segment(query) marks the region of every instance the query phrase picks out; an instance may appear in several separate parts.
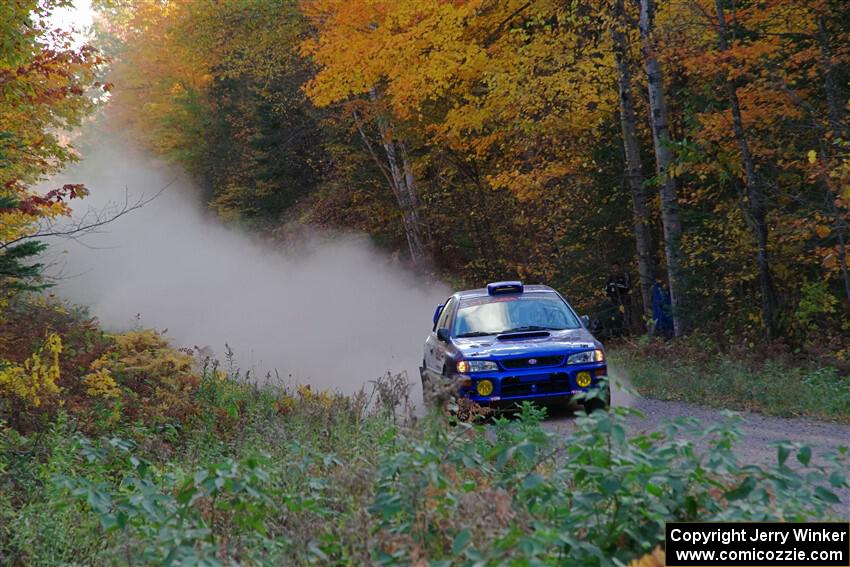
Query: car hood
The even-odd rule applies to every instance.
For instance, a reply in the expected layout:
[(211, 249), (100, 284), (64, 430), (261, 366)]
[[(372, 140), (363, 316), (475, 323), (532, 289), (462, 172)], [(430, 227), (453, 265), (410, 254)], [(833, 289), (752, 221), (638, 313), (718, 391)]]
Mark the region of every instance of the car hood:
[(536, 355), (541, 356), (545, 354), (563, 354), (596, 348), (602, 348), (602, 344), (593, 337), (590, 332), (582, 328), (562, 331), (549, 331), (547, 336), (534, 336), (517, 338), (499, 339), (495, 336), (464, 338), (453, 338), (452, 341), (464, 357), (475, 358), (502, 358), (514, 356)]

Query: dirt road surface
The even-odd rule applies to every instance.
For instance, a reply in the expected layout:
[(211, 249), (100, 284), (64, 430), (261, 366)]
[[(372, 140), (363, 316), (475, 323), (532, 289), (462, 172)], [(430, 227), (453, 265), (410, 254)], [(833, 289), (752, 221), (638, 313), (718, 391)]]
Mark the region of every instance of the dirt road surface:
[[(817, 463), (824, 453), (836, 451), (839, 446), (850, 446), (850, 425), (825, 422), (807, 419), (770, 417), (750, 412), (740, 412), (743, 420), (740, 426), (742, 437), (736, 448), (736, 453), (743, 464), (769, 465), (776, 462), (777, 450), (773, 443), (784, 440), (808, 445), (813, 449), (813, 462)], [(663, 401), (643, 398), (630, 392), (631, 388), (621, 377), (621, 373), (612, 371), (614, 385), (612, 399), (613, 406), (625, 406), (637, 409), (644, 414), (645, 418), (629, 417), (630, 433), (637, 435), (657, 429), (659, 424), (680, 417), (694, 418), (705, 424), (721, 422), (726, 419), (718, 409), (681, 402)], [(576, 425), (572, 411), (554, 411), (544, 425), (551, 430), (568, 432)], [(834, 508), (844, 518), (850, 519), (850, 491), (845, 490), (838, 494), (843, 502)]]

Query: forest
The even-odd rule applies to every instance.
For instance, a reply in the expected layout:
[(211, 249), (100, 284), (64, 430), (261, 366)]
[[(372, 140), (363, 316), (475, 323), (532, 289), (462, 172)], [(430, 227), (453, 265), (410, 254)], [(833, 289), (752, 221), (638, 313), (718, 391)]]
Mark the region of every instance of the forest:
[[(6, 89), (40, 88), (41, 116), (29, 129), (82, 116), (92, 99), (81, 90), (120, 84), (109, 105), (110, 124), (161, 155), (184, 166), (203, 183), (210, 208), (222, 218), (277, 239), (306, 226), (362, 232), (419, 271), (465, 285), (514, 277), (554, 285), (585, 310), (605, 310), (604, 284), (611, 262), (622, 263), (631, 275), (637, 304), (633, 327), (640, 330), (648, 318), (652, 285), (660, 279), (670, 291), (676, 335), (694, 332), (817, 348), (817, 355), (845, 360), (850, 306), (848, 127), (848, 14), (841, 0), (737, 2), (696, 0), (646, 1), (476, 1), (462, 2), (291, 0), (237, 0), (226, 2), (151, 2), (105, 2), (94, 47), (54, 54), (54, 60), (31, 61)], [(3, 183), (19, 186), (18, 201), (27, 203), (25, 176), (44, 173), (71, 156), (48, 135), (39, 141), (38, 160), (31, 156), (5, 170)], [(31, 213), (56, 214), (73, 191), (65, 188)], [(50, 72), (56, 85), (32, 85), (27, 75)], [(108, 80), (94, 72), (109, 58)]]
[(622, 1), (618, 0), (422, 2), (418, 1), (240, 0), (229, 2), (141, 2), (115, 7), (102, 32), (107, 48), (116, 50), (112, 81), (127, 85), (114, 98), (115, 124), (132, 129), (147, 146), (184, 165), (205, 182), (210, 207), (225, 219), (280, 237), (302, 224), (363, 232), (419, 269), (467, 286), (510, 277), (552, 284), (585, 310), (605, 309), (604, 285), (611, 261), (622, 263), (632, 276), (636, 299), (649, 309), (652, 284), (660, 278), (670, 290), (677, 335), (700, 330), (715, 336), (786, 342), (798, 348), (817, 336), (818, 355), (846, 359), (850, 289), (847, 248), (850, 180), (847, 119), (850, 15), (841, 0), (729, 2), (718, 0)]
[[(663, 566), (664, 521), (803, 521), (847, 518), (850, 495), (850, 255), (850, 13), (844, 0), (95, 0), (95, 22), (84, 41), (50, 19), (74, 0), (12, 0), (0, 8), (0, 565), (137, 564), (627, 565)], [(219, 359), (194, 344), (177, 344), (164, 329), (109, 327), (84, 306), (63, 298), (46, 254), (145, 208), (143, 200), (77, 218), (73, 208), (95, 191), (82, 182), (50, 183), (83, 155), (76, 135), (83, 130), (120, 138), (184, 172), (201, 188), (201, 206), (214, 221), (275, 250), (314, 235), (362, 235), (410, 279), (464, 290), (502, 279), (549, 284), (595, 320), (629, 318), (606, 345), (610, 365), (645, 398), (591, 414), (548, 415), (546, 409), (525, 403), (515, 415), (458, 421), (457, 406), (417, 409), (405, 374), (363, 377), (360, 391), (350, 394), (252, 376), (233, 362), (229, 345)], [(632, 310), (611, 303), (605, 288), (613, 263), (630, 275)], [(656, 290), (669, 294), (670, 337), (651, 336)], [(281, 323), (280, 336), (298, 332), (297, 321)], [(430, 329), (431, 311), (413, 324)], [(715, 408), (758, 412), (736, 417)], [(221, 300), (239, 303), (242, 289)]]

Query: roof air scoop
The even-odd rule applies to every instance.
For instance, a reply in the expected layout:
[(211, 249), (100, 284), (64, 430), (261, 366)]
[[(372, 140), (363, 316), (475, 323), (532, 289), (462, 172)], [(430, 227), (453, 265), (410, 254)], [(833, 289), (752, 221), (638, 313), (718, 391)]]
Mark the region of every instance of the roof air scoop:
[(505, 281), (501, 282), (495, 282), (487, 284), (487, 289), (488, 295), (492, 296), (502, 294), (519, 293), (519, 294), (523, 293), (524, 287), (522, 281)]

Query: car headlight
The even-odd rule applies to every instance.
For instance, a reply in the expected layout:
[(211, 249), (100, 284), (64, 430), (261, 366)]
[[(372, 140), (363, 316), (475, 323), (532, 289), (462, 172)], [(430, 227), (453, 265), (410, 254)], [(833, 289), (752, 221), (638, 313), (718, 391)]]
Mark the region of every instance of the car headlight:
[(458, 372), (463, 373), (470, 373), (492, 371), (498, 370), (498, 367), (496, 363), (491, 361), (475, 360), (468, 361), (466, 360), (458, 361), (457, 368)]
[(599, 362), (603, 362), (605, 359), (603, 350), (598, 349), (596, 350), (580, 352), (569, 356), (567, 360), (567, 364), (578, 364)]

